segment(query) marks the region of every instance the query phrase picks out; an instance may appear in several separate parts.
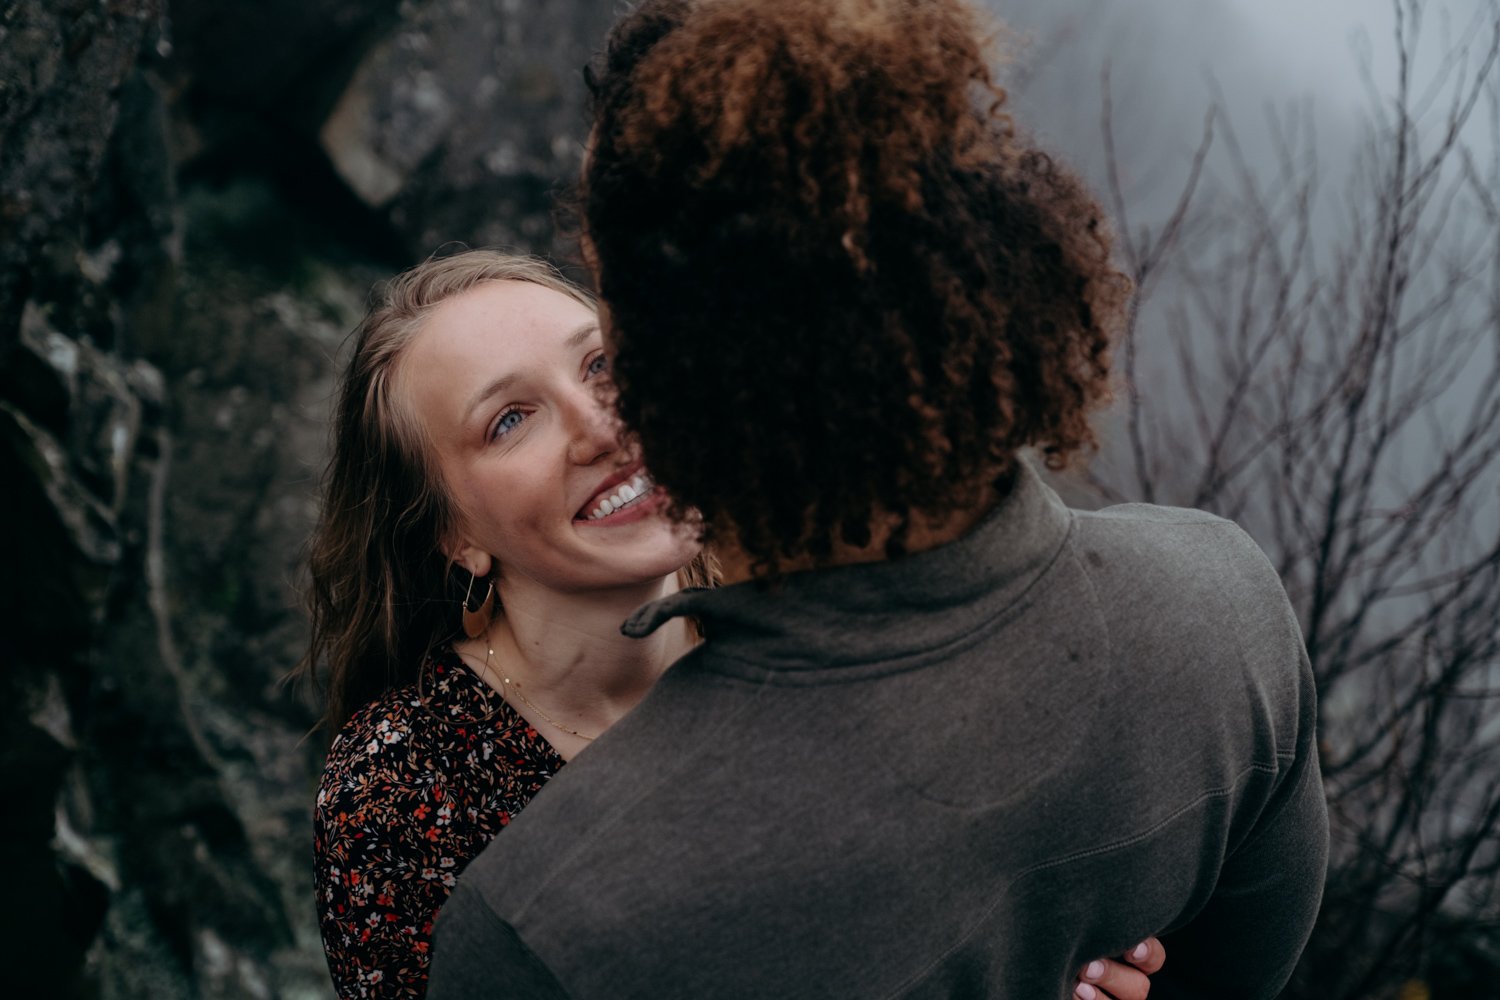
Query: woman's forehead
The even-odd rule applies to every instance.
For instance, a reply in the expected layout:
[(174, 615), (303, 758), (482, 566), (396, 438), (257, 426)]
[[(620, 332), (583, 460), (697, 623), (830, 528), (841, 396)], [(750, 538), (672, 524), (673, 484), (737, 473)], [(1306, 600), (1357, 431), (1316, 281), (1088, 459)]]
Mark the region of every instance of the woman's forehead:
[(401, 365), (401, 377), (420, 415), (425, 411), (429, 420), (445, 413), (461, 421), (481, 395), (489, 396), (532, 372), (568, 362), (574, 350), (600, 338), (595, 312), (565, 293), (530, 283), (506, 280), (486, 282), (438, 304), (414, 336)]

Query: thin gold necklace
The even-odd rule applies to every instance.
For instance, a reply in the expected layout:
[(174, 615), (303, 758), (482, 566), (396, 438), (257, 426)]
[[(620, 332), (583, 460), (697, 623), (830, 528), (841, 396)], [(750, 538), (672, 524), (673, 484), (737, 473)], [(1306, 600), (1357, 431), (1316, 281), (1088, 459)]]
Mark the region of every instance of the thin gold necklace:
[(506, 698), (506, 689), (513, 689), (523, 702), (557, 730), (588, 741), (596, 739), (598, 734), (586, 734), (562, 724), (549, 715), (526, 696), (518, 683), (503, 674), (493, 670), (490, 660), (494, 653), (488, 627), (484, 633), (487, 651), (484, 665), (487, 674), (500, 677), (502, 684), (501, 696)]

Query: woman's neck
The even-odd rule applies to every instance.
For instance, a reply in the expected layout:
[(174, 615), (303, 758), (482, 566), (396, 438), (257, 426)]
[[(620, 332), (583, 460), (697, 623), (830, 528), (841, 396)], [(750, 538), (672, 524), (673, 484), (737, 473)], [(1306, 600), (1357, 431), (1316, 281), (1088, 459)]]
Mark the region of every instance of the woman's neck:
[(499, 590), (502, 607), (485, 635), (455, 645), (471, 669), (505, 697), (512, 707), (543, 733), (566, 759), (634, 707), (671, 663), (689, 651), (696, 641), (685, 620), (677, 619), (642, 640), (621, 635), (620, 625), (641, 605), (677, 590), (675, 575), (642, 586), (579, 594), (560, 594), (518, 581), (502, 581)]

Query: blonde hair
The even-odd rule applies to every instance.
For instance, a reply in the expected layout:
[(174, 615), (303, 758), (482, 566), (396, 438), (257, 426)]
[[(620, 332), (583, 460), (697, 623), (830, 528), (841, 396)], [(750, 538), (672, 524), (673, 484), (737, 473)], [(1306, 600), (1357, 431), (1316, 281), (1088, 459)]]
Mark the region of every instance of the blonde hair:
[[(438, 305), (487, 281), (527, 281), (559, 292), (594, 310), (595, 298), (543, 260), (483, 248), (430, 259), (376, 287), (369, 310), (353, 334), (354, 346), (342, 375), (331, 426), (332, 454), (324, 475), (322, 505), (309, 545), (311, 637), (300, 673), (322, 684), (324, 699), (322, 725), (335, 734), (357, 709), (389, 688), (415, 680), (432, 649), (456, 634), (465, 581), (455, 581), (441, 541), (454, 535), (457, 513), (435, 462), (424, 430), (392, 390), (395, 373), (408, 345)], [(680, 574), (684, 585), (711, 585), (714, 579), (708, 558), (702, 554)]]

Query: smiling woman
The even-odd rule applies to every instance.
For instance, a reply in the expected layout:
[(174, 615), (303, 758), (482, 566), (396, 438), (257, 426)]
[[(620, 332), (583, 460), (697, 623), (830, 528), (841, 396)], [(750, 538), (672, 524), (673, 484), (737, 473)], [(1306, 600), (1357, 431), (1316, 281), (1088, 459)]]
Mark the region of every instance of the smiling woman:
[[(437, 472), (455, 508), (455, 521), (444, 542), (448, 556), (480, 580), (495, 575), (505, 609), (554, 616), (556, 602), (565, 595), (572, 601), (567, 616), (608, 611), (610, 633), (647, 597), (641, 587), (658, 592), (697, 549), (691, 533), (658, 515), (661, 502), (632, 446), (621, 444), (621, 432), (608, 407), (608, 373), (601, 335), (592, 311), (579, 301), (531, 281), (487, 281), (436, 306), (397, 372), (394, 394), (423, 425)], [(604, 598), (613, 591), (623, 592), (626, 604)], [(515, 614), (499, 622), (509, 632)]]
[(340, 996), (417, 998), (424, 993), (432, 920), (464, 867), (564, 763), (638, 702), (663, 670), (697, 641), (692, 625), (645, 641), (623, 638), (618, 626), (637, 606), (683, 587), (710, 583), (710, 568), (692, 533), (661, 516), (666, 503), (612, 415), (608, 367), (591, 297), (541, 262), (485, 250), (428, 261), (384, 285), (355, 335), (337, 403), (322, 512), (311, 546), (313, 631), (305, 671), (324, 675), (325, 724), (333, 734), (315, 811), (317, 903), (331, 973)]

